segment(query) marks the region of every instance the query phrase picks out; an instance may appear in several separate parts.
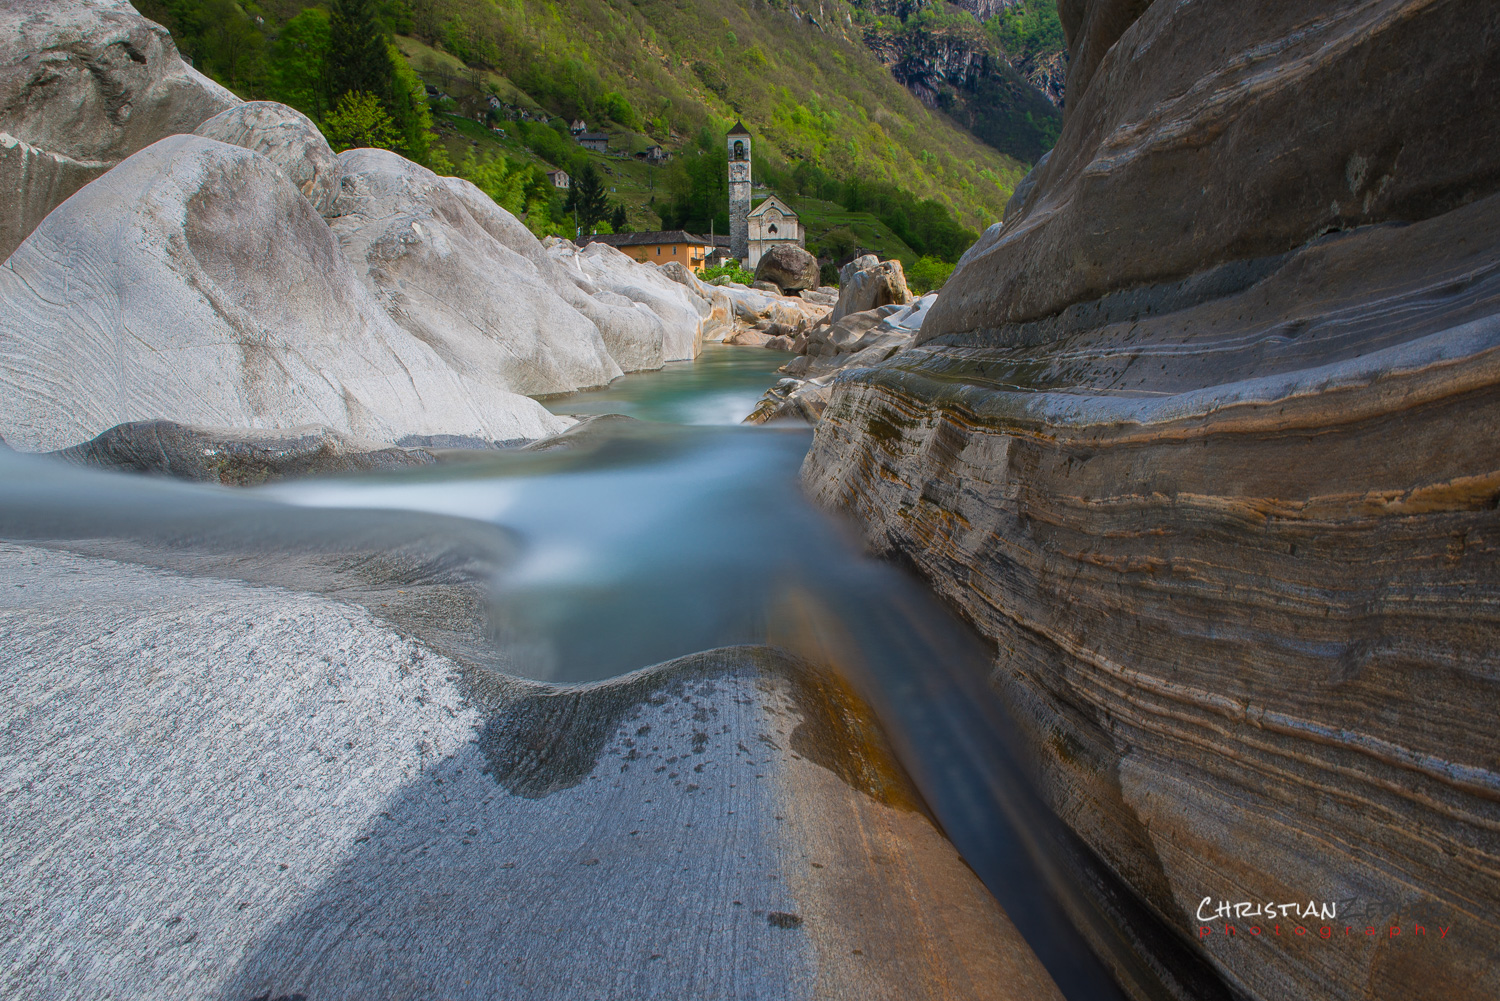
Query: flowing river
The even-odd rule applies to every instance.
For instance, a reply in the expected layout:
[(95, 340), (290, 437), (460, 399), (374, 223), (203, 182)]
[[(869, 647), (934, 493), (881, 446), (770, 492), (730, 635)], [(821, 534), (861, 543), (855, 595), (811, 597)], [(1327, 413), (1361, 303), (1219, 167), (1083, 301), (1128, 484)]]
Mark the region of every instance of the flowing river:
[[(75, 469), (45, 460), (0, 455), (0, 534), (11, 538), (136, 540), (143, 550), (233, 536), (237, 563), (213, 572), (271, 579), (298, 572), (274, 556), (331, 534), (377, 540), (394, 554), (429, 525), (443, 525), (456, 561), (479, 554), (492, 569), (494, 662), (506, 671), (555, 684), (592, 683), (693, 652), (735, 644), (767, 643), (837, 668), (867, 698), (933, 814), (1071, 999), (1097, 1001), (1123, 997), (1107, 969), (1140, 983), (1155, 980), (1139, 956), (1173, 948), (1067, 833), (1031, 793), (1007, 743), (1007, 719), (984, 680), (990, 659), (982, 643), (915, 579), (897, 567), (866, 557), (848, 527), (810, 505), (799, 491), (799, 467), (812, 437), (809, 429), (738, 427), (785, 357), (755, 349), (711, 346), (699, 361), (617, 380), (610, 388), (545, 400), (556, 413), (637, 417), (595, 420), (566, 448), (478, 453), (463, 460), (375, 476), (306, 479), (241, 491)], [(1115, 902), (1109, 915), (1088, 901), (1102, 896)]]

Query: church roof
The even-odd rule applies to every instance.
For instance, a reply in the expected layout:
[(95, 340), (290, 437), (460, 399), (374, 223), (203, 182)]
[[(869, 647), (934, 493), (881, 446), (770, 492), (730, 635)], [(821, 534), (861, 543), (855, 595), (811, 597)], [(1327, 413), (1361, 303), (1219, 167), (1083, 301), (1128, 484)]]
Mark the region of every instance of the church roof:
[(741, 122), (737, 121), (735, 125), (728, 133), (729, 136), (743, 135), (747, 137), (751, 135)]
[(797, 213), (775, 195), (771, 194), (748, 214), (754, 216), (762, 215), (773, 207), (777, 209), (784, 215), (794, 219), (798, 218)]

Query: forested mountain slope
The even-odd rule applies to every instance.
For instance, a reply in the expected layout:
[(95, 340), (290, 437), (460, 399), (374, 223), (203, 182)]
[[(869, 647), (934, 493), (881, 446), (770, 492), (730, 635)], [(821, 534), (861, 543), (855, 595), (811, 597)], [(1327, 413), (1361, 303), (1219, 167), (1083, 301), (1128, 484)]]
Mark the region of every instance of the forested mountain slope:
[[(981, 92), (1006, 107), (982, 121), (972, 113), (973, 97), (954, 99), (940, 85), (925, 103), (898, 81), (875, 39), (901, 34), (900, 46), (922, 46), (918, 29), (929, 22), (977, 42), (987, 34), (969, 14), (947, 5), (939, 19), (923, 4), (912, 5), (917, 21), (897, 33), (898, 18), (843, 0), (802, 5), (781, 0), (561, 0), (543, 5), (515, 0), (377, 0), (373, 7), (387, 31), (459, 63), (458, 77), (519, 107), (629, 133), (627, 144), (660, 143), (668, 150), (697, 156), (701, 141), (741, 118), (754, 134), (761, 176), (777, 177), (807, 163), (831, 179), (898, 188), (914, 204), (933, 199), (967, 228), (977, 230), (997, 218), (1014, 185), (1055, 136), (1055, 111), (1000, 60), (996, 85)], [(296, 31), (308, 27), (303, 0), (137, 0), (141, 11), (169, 26), (180, 48), (198, 67), (247, 97), (267, 96), (295, 104), (321, 121), (315, 86), (297, 100), (286, 80), (311, 43)], [(425, 66), (414, 56), (410, 67), (428, 83), (431, 70), (454, 76), (453, 67)]]

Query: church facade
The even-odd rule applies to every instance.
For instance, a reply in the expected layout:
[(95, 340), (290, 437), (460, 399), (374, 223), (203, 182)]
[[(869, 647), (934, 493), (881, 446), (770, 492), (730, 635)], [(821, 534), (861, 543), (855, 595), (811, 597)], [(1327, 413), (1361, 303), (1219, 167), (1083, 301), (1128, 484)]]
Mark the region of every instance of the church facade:
[(748, 268), (754, 269), (763, 255), (772, 247), (781, 244), (805, 247), (805, 230), (795, 212), (774, 194), (764, 200), (748, 214)]

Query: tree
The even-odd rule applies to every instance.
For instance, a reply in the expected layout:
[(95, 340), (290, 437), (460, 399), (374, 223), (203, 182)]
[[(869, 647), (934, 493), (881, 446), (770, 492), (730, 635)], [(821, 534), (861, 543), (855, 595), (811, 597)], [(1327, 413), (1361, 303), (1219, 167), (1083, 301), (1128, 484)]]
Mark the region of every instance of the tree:
[(273, 71), (272, 75), (273, 97), (296, 108), (320, 121), (331, 108), (334, 96), (329, 93), (331, 84), (328, 75), (328, 57), (331, 41), (331, 26), (328, 11), (318, 7), (309, 7), (286, 22), (279, 33), (272, 51)]
[(377, 20), (374, 0), (335, 0), (331, 13), (328, 67), (332, 95), (337, 98), (349, 92), (360, 92), (385, 98), (391, 94), (394, 75), (384, 33)]
[(625, 207), (621, 204), (616, 202), (610, 218), (610, 224), (614, 233), (625, 233), (630, 231), (627, 213)]
[(395, 125), (376, 96), (362, 92), (348, 92), (341, 97), (337, 107), (324, 123), (324, 130), (332, 146), (338, 151), (354, 148), (374, 147), (392, 149), (396, 146), (398, 137)]
[(591, 161), (572, 180), (565, 206), (567, 211), (575, 213), (581, 234), (591, 233), (596, 223), (605, 218), (609, 210), (608, 202), (602, 181), (594, 165)]

